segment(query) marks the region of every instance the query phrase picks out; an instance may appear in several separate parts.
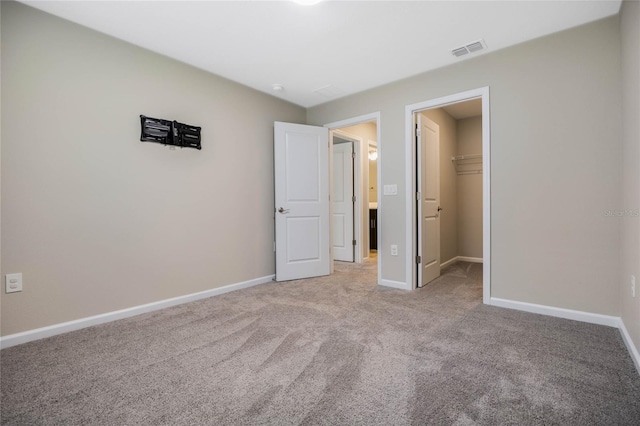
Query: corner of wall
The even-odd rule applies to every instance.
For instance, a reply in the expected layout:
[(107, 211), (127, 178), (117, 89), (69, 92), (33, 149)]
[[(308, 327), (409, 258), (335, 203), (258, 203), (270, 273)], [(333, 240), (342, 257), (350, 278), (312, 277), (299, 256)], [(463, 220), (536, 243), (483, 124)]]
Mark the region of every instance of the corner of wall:
[[(638, 119), (640, 112), (640, 3), (636, 1), (623, 1), (620, 12), (621, 66), (622, 118), (622, 173), (623, 199), (618, 211), (621, 214), (613, 219), (621, 222), (620, 240), (621, 256), (619, 295), (622, 330), (625, 342), (635, 357), (636, 367), (640, 363), (638, 355), (640, 344), (640, 219), (638, 215), (640, 210), (640, 123)], [(636, 278), (635, 298), (632, 289), (632, 276)]]

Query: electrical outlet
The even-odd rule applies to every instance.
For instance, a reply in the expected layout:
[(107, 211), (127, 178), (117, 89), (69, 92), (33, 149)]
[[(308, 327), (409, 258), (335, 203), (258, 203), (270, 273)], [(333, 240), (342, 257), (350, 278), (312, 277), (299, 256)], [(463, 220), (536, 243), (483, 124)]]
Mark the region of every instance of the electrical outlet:
[(636, 280), (635, 275), (631, 275), (631, 289), (632, 297), (635, 298), (636, 296)]
[(5, 279), (5, 293), (21, 292), (23, 287), (22, 277), (22, 273), (16, 273), (14, 274), (6, 274)]
[(398, 246), (396, 245), (391, 245), (391, 255), (393, 256), (397, 256), (398, 254)]

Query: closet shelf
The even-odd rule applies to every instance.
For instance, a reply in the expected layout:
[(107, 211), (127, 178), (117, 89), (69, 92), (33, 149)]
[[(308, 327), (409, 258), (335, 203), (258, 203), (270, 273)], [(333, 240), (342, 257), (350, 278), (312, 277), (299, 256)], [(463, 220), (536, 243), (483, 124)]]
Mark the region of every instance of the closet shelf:
[(482, 154), (475, 154), (473, 155), (463, 155), (451, 157), (451, 159), (458, 175), (473, 174), (477, 174), (482, 173)]

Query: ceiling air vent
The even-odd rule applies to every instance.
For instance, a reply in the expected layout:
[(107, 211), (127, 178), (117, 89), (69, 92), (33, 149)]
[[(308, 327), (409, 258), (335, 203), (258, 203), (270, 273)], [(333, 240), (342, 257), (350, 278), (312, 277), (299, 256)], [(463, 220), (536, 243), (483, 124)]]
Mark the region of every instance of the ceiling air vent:
[(344, 95), (346, 93), (341, 89), (331, 85), (327, 85), (312, 91), (315, 93), (325, 98), (330, 99), (340, 97)]
[(469, 53), (466, 47), (462, 47), (460, 48), (454, 49), (452, 50), (452, 54), (457, 57), (459, 57), (465, 55)]
[(466, 47), (471, 53), (484, 49), (483, 43), (481, 41), (477, 41), (466, 46)]
[(457, 57), (465, 55), (469, 53), (473, 53), (484, 49), (487, 47), (483, 39), (476, 41), (469, 44), (452, 50), (452, 54)]

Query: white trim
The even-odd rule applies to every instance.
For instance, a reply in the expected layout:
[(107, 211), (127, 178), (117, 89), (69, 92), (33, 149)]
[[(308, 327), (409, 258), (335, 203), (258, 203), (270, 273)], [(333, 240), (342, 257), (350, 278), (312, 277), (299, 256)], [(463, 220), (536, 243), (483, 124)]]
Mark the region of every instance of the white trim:
[(447, 261), (440, 264), (441, 269), (459, 261), (469, 262), (474, 263), (483, 263), (483, 258), (472, 257), (460, 256), (455, 256)]
[(635, 345), (628, 332), (622, 318), (618, 317), (554, 307), (510, 300), (498, 298), (491, 298), (491, 305), (498, 307), (506, 308), (538, 314), (561, 318), (612, 327), (618, 329), (635, 366), (640, 375), (640, 353)]
[[(381, 168), (382, 160), (382, 148), (383, 146), (381, 138), (381, 115), (379, 111), (325, 124), (324, 126), (330, 130), (334, 130), (339, 128), (352, 126), (358, 124), (372, 121), (376, 122), (378, 149), (377, 172), (377, 195), (378, 201), (377, 224), (377, 238), (378, 248), (382, 247), (381, 242), (383, 209), (382, 196), (381, 198), (382, 178)], [(383, 251), (378, 249), (378, 284), (382, 285), (382, 269)]]
[(138, 315), (218, 295), (270, 282), (275, 278), (275, 274), (224, 286), (204, 291), (176, 297), (146, 304), (71, 321), (0, 337), (0, 349), (2, 349), (21, 344), (81, 329)]
[(578, 321), (595, 324), (608, 326), (618, 328), (619, 324), (619, 317), (605, 315), (548, 306), (498, 298), (491, 298), (491, 305), (511, 309), (533, 313)]
[(484, 259), (483, 258), (471, 257), (462, 256), (458, 256), (457, 259), (459, 261), (469, 262), (474, 263), (484, 263)]
[(379, 279), (379, 285), (382, 286), (398, 289), (403, 290), (409, 290), (411, 289), (407, 287), (407, 283), (403, 282), (396, 281), (383, 279)]
[(634, 344), (627, 330), (622, 318), (619, 318), (618, 327), (622, 336), (624, 342), (629, 352), (639, 374), (640, 374), (640, 354), (638, 350)]
[(489, 86), (480, 89), (482, 96), (482, 125), (483, 177), (483, 303), (487, 304), (491, 304), (491, 209), (491, 129), (489, 91)]
[(415, 219), (416, 203), (414, 195), (416, 191), (415, 184), (416, 169), (415, 164), (415, 144), (413, 136), (413, 113), (427, 109), (440, 107), (450, 104), (478, 98), (482, 98), (482, 126), (483, 138), (482, 142), (483, 156), (483, 259), (484, 263), (483, 274), (483, 304), (491, 304), (491, 240), (490, 171), (490, 117), (489, 86), (484, 87), (443, 97), (405, 106), (405, 153), (406, 221), (406, 270), (405, 274), (408, 288), (417, 288), (417, 275), (414, 261), (417, 243), (415, 226)]
[(455, 263), (459, 260), (457, 256), (456, 256), (440, 264), (440, 268), (442, 269), (445, 268), (450, 265)]
[(324, 127), (331, 129), (335, 129), (352, 126), (358, 124), (376, 120), (379, 120), (380, 116), (380, 111), (358, 116), (345, 119), (325, 124)]

